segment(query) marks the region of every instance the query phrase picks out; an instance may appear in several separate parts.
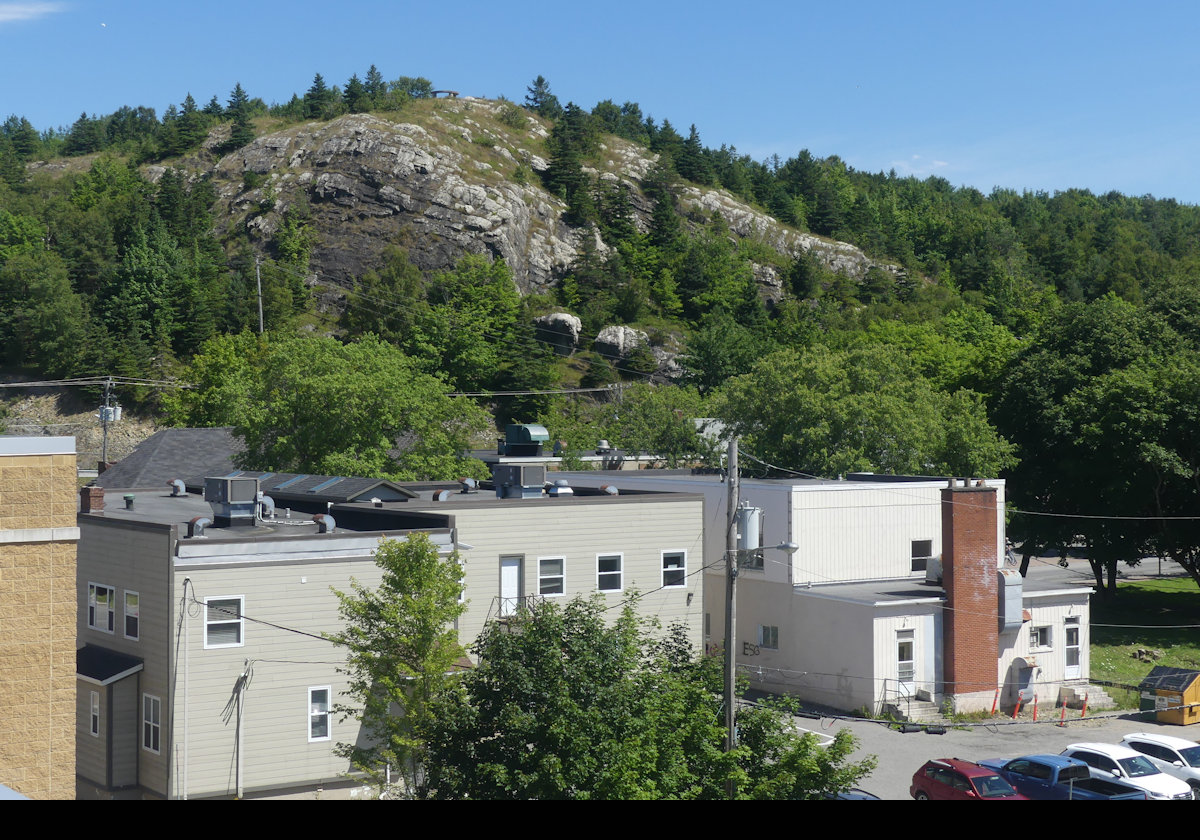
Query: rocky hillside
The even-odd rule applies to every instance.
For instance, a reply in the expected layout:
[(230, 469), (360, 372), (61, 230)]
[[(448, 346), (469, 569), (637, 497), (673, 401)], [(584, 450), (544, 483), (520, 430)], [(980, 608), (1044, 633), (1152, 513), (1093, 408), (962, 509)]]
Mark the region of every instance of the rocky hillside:
[[(317, 239), (310, 261), (315, 273), (328, 282), (345, 286), (375, 264), (386, 244), (402, 244), (419, 267), (428, 272), (448, 268), (465, 252), (484, 253), (505, 259), (524, 293), (551, 288), (578, 254), (584, 232), (562, 222), (565, 203), (542, 188), (535, 173), (545, 170), (546, 124), (522, 111), (524, 126), (515, 128), (511, 103), (468, 99), (419, 101), (393, 121), (375, 114), (352, 114), (329, 122), (294, 125), (262, 136), (216, 163), (213, 175), (218, 194), (218, 224), (228, 230), (243, 225), (255, 239), (266, 240), (275, 232), (289, 206), (305, 201)], [(719, 213), (735, 236), (754, 238), (790, 258), (808, 250), (835, 270), (858, 280), (875, 263), (854, 246), (799, 232), (721, 191), (687, 184), (679, 197), (685, 212), (699, 221)], [(624, 180), (631, 188), (637, 224), (647, 230), (652, 206), (638, 185), (657, 157), (643, 147), (609, 136), (602, 142), (600, 171), (590, 170), (595, 177)], [(778, 297), (780, 284), (774, 266), (762, 266), (756, 273), (765, 297)], [(881, 269), (896, 275), (900, 268), (881, 264)]]

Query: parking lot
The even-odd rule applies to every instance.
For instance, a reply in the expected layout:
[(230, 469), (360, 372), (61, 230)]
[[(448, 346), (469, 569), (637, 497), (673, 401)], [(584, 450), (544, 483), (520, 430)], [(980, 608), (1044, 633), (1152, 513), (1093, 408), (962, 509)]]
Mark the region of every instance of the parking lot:
[(1193, 740), (1200, 739), (1200, 728), (1147, 723), (1140, 715), (1128, 712), (1080, 719), (1078, 710), (1068, 710), (1066, 727), (1056, 726), (1057, 716), (1034, 723), (1023, 721), (1014, 723), (998, 716), (995, 723), (948, 730), (945, 735), (933, 735), (922, 732), (903, 734), (880, 723), (862, 720), (801, 720), (798, 725), (816, 732), (832, 735), (846, 727), (861, 741), (856, 757), (872, 753), (878, 757), (878, 768), (858, 785), (885, 800), (910, 800), (908, 789), (912, 775), (929, 758), (955, 757), (972, 761), (998, 757), (1008, 758), (1037, 753), (1058, 753), (1069, 744), (1088, 741), (1118, 743), (1123, 735), (1134, 732), (1155, 732)]

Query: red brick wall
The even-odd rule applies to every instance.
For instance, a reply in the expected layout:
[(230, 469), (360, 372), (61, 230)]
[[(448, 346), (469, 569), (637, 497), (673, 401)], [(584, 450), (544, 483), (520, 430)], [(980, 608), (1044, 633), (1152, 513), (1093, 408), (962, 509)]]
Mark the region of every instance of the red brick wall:
[(998, 627), (997, 610), (997, 493), (994, 488), (957, 486), (941, 490), (942, 518), (943, 579), (947, 599), (944, 622), (944, 675), (947, 693), (954, 694), (994, 690), (997, 686)]

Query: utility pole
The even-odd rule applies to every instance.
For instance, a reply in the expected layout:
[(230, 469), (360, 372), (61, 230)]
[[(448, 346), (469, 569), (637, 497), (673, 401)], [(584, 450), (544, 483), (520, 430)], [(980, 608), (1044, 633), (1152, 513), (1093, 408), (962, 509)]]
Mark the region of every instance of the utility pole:
[(108, 377), (105, 381), (104, 386), (104, 402), (101, 408), (100, 413), (102, 424), (102, 452), (101, 463), (106, 467), (108, 462), (107, 455), (108, 424), (112, 413), (111, 402), (112, 378)]
[[(726, 734), (725, 751), (730, 752), (736, 747), (735, 688), (736, 657), (734, 648), (735, 640), (735, 602), (738, 561), (736, 521), (736, 512), (739, 502), (738, 439), (735, 435), (729, 442), (727, 457), (727, 481), (728, 485), (726, 549), (725, 553), (727, 570), (724, 645), (724, 695)], [(737, 794), (732, 776), (726, 786), (730, 799)]]

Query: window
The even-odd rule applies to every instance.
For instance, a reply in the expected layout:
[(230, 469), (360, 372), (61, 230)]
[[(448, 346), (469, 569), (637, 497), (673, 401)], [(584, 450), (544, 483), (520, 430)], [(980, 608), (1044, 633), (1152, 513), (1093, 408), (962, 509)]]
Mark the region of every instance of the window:
[(160, 698), (147, 694), (143, 694), (143, 748), (156, 754), (160, 752), (161, 720), (161, 702)]
[(99, 693), (95, 691), (90, 691), (90, 734), (98, 737), (100, 729), (100, 706)]
[(599, 591), (620, 591), (622, 587), (622, 576), (623, 556), (619, 554), (597, 555), (597, 587)]
[(126, 590), (124, 597), (124, 620), (125, 624), (124, 631), (125, 638), (133, 640), (139, 640), (140, 597), (138, 592)]
[(911, 572), (922, 572), (926, 571), (928, 562), (932, 555), (932, 540), (913, 540), (911, 543)]
[(686, 585), (686, 551), (664, 551), (662, 555), (662, 584), (663, 588), (672, 587), (682, 587)]
[(758, 625), (758, 643), (761, 648), (773, 650), (778, 650), (779, 646), (778, 641), (778, 626)]
[(88, 588), (88, 627), (94, 629), (113, 634), (115, 625), (115, 589), (111, 586), (89, 583)]
[(1035, 649), (1050, 648), (1052, 640), (1051, 633), (1051, 627), (1047, 626), (1031, 626), (1030, 631), (1030, 648)]
[(204, 648), (234, 647), (243, 645), (243, 596), (226, 597), (209, 598), (205, 599), (205, 625)]
[(563, 595), (565, 591), (565, 581), (564, 574), (565, 558), (559, 557), (539, 558), (539, 595), (546, 596)]
[(330, 702), (331, 686), (326, 686), (309, 688), (309, 702), (308, 706), (309, 726), (309, 742), (330, 740)]

